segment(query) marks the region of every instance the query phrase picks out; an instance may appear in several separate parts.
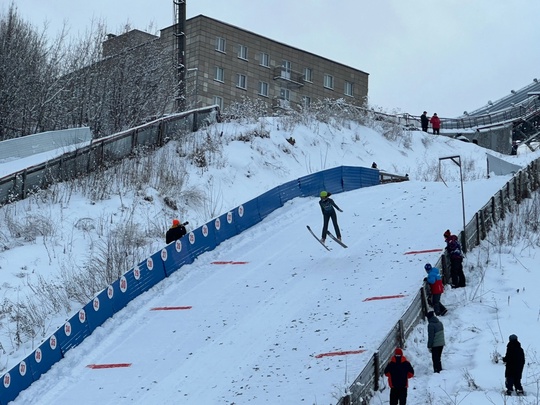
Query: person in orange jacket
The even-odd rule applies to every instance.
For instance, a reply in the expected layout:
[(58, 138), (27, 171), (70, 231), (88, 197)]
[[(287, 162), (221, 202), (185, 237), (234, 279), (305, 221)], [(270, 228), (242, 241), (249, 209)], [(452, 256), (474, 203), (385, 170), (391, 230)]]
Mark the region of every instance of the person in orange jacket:
[(439, 118), (437, 115), (437, 113), (433, 113), (435, 114), (431, 117), (430, 122), (432, 126), (433, 130), (433, 134), (440, 134), (440, 127), (441, 123)]
[(390, 387), (390, 405), (406, 405), (408, 382), (408, 380), (414, 376), (414, 369), (410, 363), (403, 354), (402, 348), (396, 348), (393, 356), (384, 370), (384, 374), (388, 377), (388, 383)]
[(186, 235), (187, 231), (185, 227), (185, 225), (189, 225), (189, 222), (179, 223), (181, 222), (177, 219), (173, 219), (171, 228), (166, 232), (166, 243), (168, 244), (179, 239), (185, 235)]

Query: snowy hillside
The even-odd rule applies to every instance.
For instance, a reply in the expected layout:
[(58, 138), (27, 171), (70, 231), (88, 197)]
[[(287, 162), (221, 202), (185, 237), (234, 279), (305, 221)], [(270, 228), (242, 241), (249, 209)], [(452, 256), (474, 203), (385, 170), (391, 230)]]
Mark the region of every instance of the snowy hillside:
[[(470, 218), (510, 177), (486, 175), (486, 151), (476, 145), (420, 132), (390, 132), (376, 124), (326, 123), (311, 120), (300, 124), (277, 118), (267, 118), (255, 123), (221, 123), (181, 140), (173, 140), (152, 156), (144, 155), (71, 184), (55, 186), (24, 201), (1, 208), (0, 281), (3, 293), (0, 367), (5, 371), (26, 355), (96, 292), (84, 285), (106, 281), (164, 246), (164, 233), (174, 217), (189, 221), (191, 229), (279, 184), (327, 168), (343, 165), (370, 166), (375, 161), (381, 170), (409, 176), (412, 181), (334, 196), (345, 212), (339, 217), (349, 249), (324, 252), (305, 230), (306, 223), (319, 230), (321, 215), (315, 200), (294, 201), (261, 224), (236, 238), (144, 295), (131, 309), (169, 303), (183, 291), (193, 291), (184, 298), (209, 310), (192, 316), (190, 329), (195, 333), (187, 342), (201, 363), (211, 367), (215, 358), (225, 354), (225, 363), (247, 355), (241, 348), (256, 344), (259, 336), (267, 336), (274, 327), (275, 337), (258, 343), (263, 351), (251, 350), (255, 356), (283, 358), (272, 364), (283, 371), (267, 382), (263, 375), (249, 390), (239, 373), (240, 382), (223, 378), (218, 392), (223, 403), (288, 403), (274, 400), (287, 394), (283, 384), (290, 383), (291, 351), (313, 357), (316, 349), (375, 348), (403, 307), (394, 303), (348, 315), (363, 298), (397, 291), (412, 294), (421, 284), (423, 257), (403, 257), (405, 250), (442, 247), (442, 231), (447, 228), (458, 231), (461, 221), (459, 170), (449, 164), (441, 167), (445, 183), (436, 182), (440, 156), (461, 155), (464, 165), (466, 212)], [(149, 323), (148, 313), (137, 313), (110, 321), (63, 362), (21, 396), (19, 402), (51, 403), (56, 396), (50, 379), (88, 382), (88, 371), (73, 373), (68, 368), (104, 359), (119, 344), (134, 348), (128, 338), (132, 331), (129, 325), (148, 325), (146, 333), (159, 330), (168, 319), (161, 316)], [(472, 343), (467, 346), (468, 354), (447, 363), (455, 368), (451, 375), (431, 376), (420, 325), (409, 358), (418, 366), (415, 387), (422, 399), (430, 395), (440, 399), (461, 387), (463, 358), (471, 359), (470, 352), (480, 353)], [(479, 339), (475, 327), (462, 328), (469, 313), (457, 311), (461, 303), (470, 303), (471, 313), (478, 313), (479, 284), (492, 296), (502, 285), (491, 286), (473, 273), (466, 291), (449, 291), (445, 303), (454, 310), (448, 318), (447, 333), (456, 350), (463, 341), (475, 340), (494, 348), (489, 336)], [(332, 387), (343, 388), (345, 373), (350, 384), (363, 362), (356, 357), (334, 363), (315, 362), (327, 373), (309, 374), (316, 396), (305, 397), (306, 403), (335, 403)], [(285, 326), (291, 322), (306, 321), (314, 307), (327, 307), (326, 313), (316, 313), (318, 328), (340, 343), (322, 344), (322, 335), (313, 347), (313, 336), (300, 334), (294, 343)], [(187, 372), (190, 399), (206, 391), (208, 403), (221, 403), (203, 379)], [(201, 328), (207, 328), (229, 343), (231, 350), (212, 352)], [(143, 355), (149, 363), (131, 371), (137, 374), (115, 374), (115, 380), (126, 384), (161, 360)], [(242, 260), (255, 264), (216, 272), (213, 260)], [(108, 397), (112, 402), (150, 403), (153, 397), (132, 391), (133, 396)], [(164, 334), (138, 335), (166, 345), (177, 336)], [(539, 155), (499, 156), (521, 166)], [(100, 389), (99, 380), (82, 403), (93, 403)], [(173, 392), (164, 391), (163, 403), (192, 403), (176, 401)], [(254, 301), (259, 302), (261, 312), (245, 318)], [(486, 257), (469, 255), (468, 264), (485, 263)], [(489, 354), (468, 367), (489, 366)], [(234, 388), (247, 394), (234, 400), (226, 393)], [(384, 276), (386, 271), (396, 271), (393, 284)], [(102, 339), (105, 344), (96, 354), (91, 351)], [(247, 367), (263, 361), (246, 357)], [(223, 363), (220, 374), (234, 378)], [(358, 335), (369, 324), (373, 335)], [(164, 365), (170, 375), (179, 364)], [(56, 387), (69, 395), (66, 384), (61, 382)], [(446, 384), (442, 394), (430, 387)], [(499, 353), (506, 333), (498, 335)], [(493, 373), (498, 379), (489, 390), (500, 386), (500, 374)], [(227, 307), (239, 307), (235, 315), (225, 311)], [(510, 321), (506, 327), (521, 336)], [(531, 256), (534, 251), (534, 243), (525, 250)], [(402, 274), (405, 267), (419, 273)], [(363, 317), (370, 313), (378, 316), (374, 319)], [(162, 354), (167, 359), (171, 353), (166, 349)]]

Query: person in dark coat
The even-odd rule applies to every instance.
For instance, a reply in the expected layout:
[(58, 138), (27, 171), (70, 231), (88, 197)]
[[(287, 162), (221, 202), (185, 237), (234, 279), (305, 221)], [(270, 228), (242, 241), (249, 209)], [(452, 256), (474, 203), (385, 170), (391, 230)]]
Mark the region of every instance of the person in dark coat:
[(166, 243), (168, 244), (179, 239), (185, 235), (186, 235), (187, 231), (185, 227), (188, 223), (188, 222), (183, 223), (183, 224), (177, 219), (173, 219), (171, 228), (166, 232)]
[(393, 356), (385, 368), (384, 373), (388, 378), (388, 383), (390, 387), (390, 405), (406, 405), (408, 384), (408, 380), (414, 376), (414, 369), (410, 363), (403, 354), (402, 349), (396, 348)]
[(435, 315), (433, 311), (429, 311), (427, 315), (428, 321), (428, 339), (427, 346), (432, 355), (432, 359), (433, 367), (435, 373), (439, 373), (442, 369), (442, 365), (441, 360), (442, 352), (445, 344), (444, 327), (442, 323)]
[(457, 241), (457, 237), (456, 239), (450, 238), (449, 242), (447, 243), (446, 250), (448, 254), (450, 261), (452, 283), (452, 287), (455, 288), (465, 287), (466, 283), (465, 276), (463, 270), (463, 255), (460, 244)]
[(431, 297), (432, 305), (434, 309), (436, 315), (444, 316), (447, 312), (446, 307), (440, 302), (442, 293), (444, 292), (444, 286), (440, 274), (440, 270), (428, 263), (424, 267), (426, 272), (428, 273), (425, 281), (430, 285)]
[(332, 219), (333, 226), (335, 231), (335, 235), (338, 240), (341, 241), (341, 233), (337, 221), (337, 215), (335, 211), (336, 208), (339, 212), (343, 212), (330, 197), (331, 193), (325, 191), (321, 191), (319, 204), (323, 215), (323, 226), (321, 242), (324, 243), (326, 238), (328, 228), (329, 220)]
[(431, 117), (430, 122), (432, 125), (433, 130), (433, 134), (440, 134), (440, 129), (441, 123), (439, 118), (437, 115), (437, 113), (433, 113), (435, 114)]
[(427, 132), (428, 132), (429, 118), (427, 117), (427, 113), (425, 110), (421, 116), (420, 115), (422, 131)]
[(522, 374), (525, 363), (525, 355), (517, 336), (513, 334), (509, 336), (509, 341), (507, 345), (506, 355), (501, 359), (506, 363), (505, 374), (505, 384), (507, 389), (506, 394), (511, 396), (514, 386), (517, 394), (523, 394), (523, 388), (521, 382)]

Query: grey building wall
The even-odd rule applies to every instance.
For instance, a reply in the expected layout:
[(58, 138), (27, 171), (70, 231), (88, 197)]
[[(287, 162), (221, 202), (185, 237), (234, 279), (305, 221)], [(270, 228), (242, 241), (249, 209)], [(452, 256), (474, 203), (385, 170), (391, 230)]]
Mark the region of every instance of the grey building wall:
[[(363, 105), (367, 99), (368, 91), (368, 73), (270, 39), (257, 34), (205, 16), (201, 15), (186, 20), (186, 88), (188, 109), (216, 103), (216, 99), (222, 101), (221, 107), (226, 109), (230, 104), (245, 97), (261, 100), (274, 107), (289, 105), (293, 107), (300, 105), (308, 98), (313, 102), (318, 100), (343, 98), (346, 102), (356, 105)], [(160, 39), (173, 55), (175, 51), (175, 25), (161, 30)], [(333, 76), (333, 88), (324, 87), (324, 74)], [(304, 68), (312, 69), (312, 81), (304, 80)], [(245, 89), (238, 86), (238, 75), (244, 75), (246, 79)], [(280, 69), (284, 60), (290, 61), (290, 72), (285, 72)], [(260, 94), (260, 82), (268, 84), (268, 91), (267, 95)], [(218, 37), (226, 41), (223, 51), (217, 49)], [(346, 81), (352, 86), (352, 95), (345, 94)], [(222, 81), (216, 78), (217, 68), (224, 70)], [(247, 48), (247, 53), (245, 58), (239, 56), (241, 46)], [(268, 66), (263, 66), (263, 53), (269, 56)], [(288, 96), (289, 101), (283, 100)]]

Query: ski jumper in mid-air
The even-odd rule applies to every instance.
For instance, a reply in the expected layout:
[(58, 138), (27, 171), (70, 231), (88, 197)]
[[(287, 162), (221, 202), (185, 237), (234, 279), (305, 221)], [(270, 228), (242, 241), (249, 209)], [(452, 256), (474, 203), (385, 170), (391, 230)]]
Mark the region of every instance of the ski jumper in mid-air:
[(335, 209), (341, 212), (343, 212), (330, 197), (331, 193), (325, 191), (321, 191), (319, 204), (323, 215), (323, 225), (322, 236), (321, 240), (324, 244), (327, 234), (329, 221), (331, 218), (333, 224), (337, 239), (341, 242), (341, 233), (337, 221), (337, 215)]

